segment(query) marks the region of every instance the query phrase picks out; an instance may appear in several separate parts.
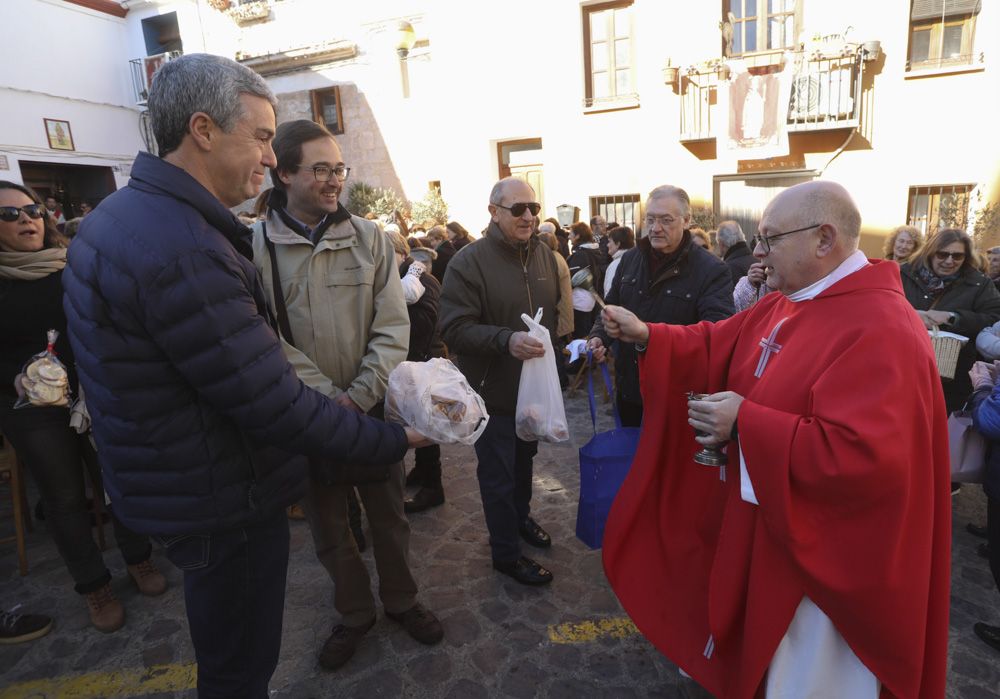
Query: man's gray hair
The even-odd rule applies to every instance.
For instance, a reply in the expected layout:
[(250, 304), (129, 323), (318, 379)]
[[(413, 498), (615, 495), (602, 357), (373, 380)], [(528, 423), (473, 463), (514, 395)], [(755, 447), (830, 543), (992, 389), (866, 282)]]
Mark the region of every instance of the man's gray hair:
[(661, 185), (652, 190), (647, 197), (647, 203), (655, 199), (668, 197), (672, 197), (681, 204), (682, 212), (685, 217), (691, 213), (690, 197), (684, 189), (670, 185)]
[(147, 103), (152, 130), (158, 145), (159, 156), (163, 157), (178, 148), (188, 132), (190, 117), (197, 112), (204, 112), (226, 133), (231, 132), (244, 112), (239, 95), (248, 94), (266, 99), (274, 107), (277, 103), (275, 96), (263, 78), (251, 69), (230, 59), (209, 54), (188, 54), (164, 64), (156, 73), (151, 86)]
[(497, 182), (492, 189), (489, 198), (490, 205), (501, 205), (503, 201), (503, 197), (507, 187), (514, 182), (522, 182), (534, 191), (533, 187), (525, 181), (519, 178), (511, 176), (502, 179)]
[(733, 220), (726, 220), (719, 224), (716, 235), (717, 241), (728, 249), (739, 242), (746, 242), (746, 237), (739, 223)]

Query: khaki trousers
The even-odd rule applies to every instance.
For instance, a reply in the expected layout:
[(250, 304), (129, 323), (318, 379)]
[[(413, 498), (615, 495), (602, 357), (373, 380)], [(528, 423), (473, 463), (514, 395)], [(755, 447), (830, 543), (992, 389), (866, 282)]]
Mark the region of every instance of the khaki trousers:
[(396, 613), (407, 611), (416, 604), (417, 586), (409, 567), (409, 524), (403, 509), (405, 472), (402, 462), (391, 466), (389, 479), (385, 482), (355, 486), (322, 484), (312, 480), (302, 504), (312, 532), (317, 558), (327, 570), (335, 586), (334, 605), (346, 626), (362, 626), (375, 617), (376, 612), (370, 577), (349, 527), (347, 501), (349, 488), (356, 487), (369, 521), (375, 561), (379, 580), (379, 597), (386, 611)]

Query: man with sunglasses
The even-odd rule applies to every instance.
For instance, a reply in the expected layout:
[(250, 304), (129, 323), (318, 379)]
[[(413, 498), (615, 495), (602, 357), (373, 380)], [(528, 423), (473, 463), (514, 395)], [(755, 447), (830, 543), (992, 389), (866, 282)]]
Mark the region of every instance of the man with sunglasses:
[[(381, 417), (389, 373), (407, 357), (410, 323), (391, 241), (374, 222), (353, 215), (337, 201), (349, 174), (337, 141), (326, 128), (308, 119), (279, 124), (273, 143), (277, 163), (270, 169), (274, 188), (269, 194), (266, 220), (254, 226), (254, 262), (260, 272), (270, 306), (275, 309), (286, 340), (304, 353), (332, 384), (333, 401), (350, 411)], [(355, 485), (336, 479), (327, 462), (314, 461), (304, 505), (318, 556), (334, 584), (334, 606), (342, 617), (320, 651), (319, 663), (332, 671), (346, 664), (377, 617), (370, 577), (350, 528), (347, 502)], [(379, 579), (379, 593), (386, 615), (404, 626), (414, 640), (433, 645), (443, 638), (443, 628), (435, 616), (417, 601), (417, 585), (409, 566), (410, 527), (404, 512), (404, 468), (401, 460), (388, 466), (385, 480), (355, 484), (367, 513)]]
[(443, 338), (458, 367), (484, 399), (490, 416), (489, 424), (475, 446), (478, 460), (477, 474), (489, 536), (494, 568), (525, 585), (543, 585), (553, 580), (551, 572), (521, 552), (521, 540), (541, 549), (551, 546), (551, 538), (530, 515), (533, 463), (538, 443), (521, 440), (516, 434), (514, 418), (522, 361), (545, 355), (542, 343), (529, 337), (520, 315), (534, 316), (538, 308), (543, 310), (541, 321), (555, 342), (560, 297), (559, 270), (552, 250), (534, 234), (535, 217), (541, 212), (533, 190), (525, 181), (511, 177), (496, 182), (489, 199), (490, 224), (481, 240), (460, 250), (451, 261), (442, 292), (439, 323)]
[[(656, 646), (716, 697), (943, 697), (945, 690), (948, 631), (950, 544), (949, 456), (945, 408), (933, 354), (924, 326), (906, 300), (895, 263), (867, 259), (859, 250), (860, 214), (844, 187), (820, 180), (791, 187), (775, 197), (763, 212), (753, 254), (767, 266), (777, 291), (731, 319), (685, 327), (643, 323), (625, 308), (609, 306), (603, 314), (610, 335), (637, 345), (647, 413), (638, 452), (608, 519), (604, 542), (604, 569), (622, 604)], [(699, 446), (726, 446), (729, 462), (721, 467), (699, 465), (691, 459)], [(705, 399), (688, 399), (688, 392), (709, 394)]]

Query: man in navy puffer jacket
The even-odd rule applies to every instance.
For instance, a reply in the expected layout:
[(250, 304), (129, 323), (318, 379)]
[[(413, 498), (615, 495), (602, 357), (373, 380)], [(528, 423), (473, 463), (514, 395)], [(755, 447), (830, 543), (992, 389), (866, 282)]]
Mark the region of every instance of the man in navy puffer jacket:
[(418, 433), (346, 410), (299, 380), (275, 333), (252, 257), (249, 231), (226, 209), (258, 194), (267, 167), (276, 165), (270, 142), (275, 132), (274, 97), (258, 74), (230, 60), (197, 53), (166, 63), (154, 80), (147, 105), (161, 158), (140, 152), (127, 187), (103, 201), (80, 229), (63, 276), (68, 327), (115, 513), (132, 528), (158, 537), (171, 561), (184, 572), (187, 612), (198, 663), (199, 697), (264, 697), (278, 658), (288, 552), (288, 527), (284, 509), (304, 494), (308, 456), (371, 464), (400, 462), (409, 444), (424, 443)]

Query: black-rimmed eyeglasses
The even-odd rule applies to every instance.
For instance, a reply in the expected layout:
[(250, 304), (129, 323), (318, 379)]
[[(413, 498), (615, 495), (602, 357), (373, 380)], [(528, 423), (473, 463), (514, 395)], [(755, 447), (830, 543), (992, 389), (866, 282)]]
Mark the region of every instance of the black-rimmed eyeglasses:
[(819, 227), (824, 224), (812, 224), (805, 227), (768, 236), (757, 235), (753, 237), (754, 249), (759, 244), (763, 249), (765, 254), (769, 254), (771, 249), (771, 243), (776, 240), (789, 235)]
[(0, 220), (7, 222), (13, 222), (18, 220), (22, 212), (32, 219), (40, 219), (46, 212), (45, 206), (37, 204), (32, 204), (21, 207), (7, 206), (0, 207)]
[(541, 205), (536, 202), (531, 202), (529, 203), (516, 203), (509, 207), (500, 204), (496, 204), (493, 206), (507, 210), (515, 217), (521, 217), (527, 209), (533, 216), (537, 216), (541, 209)]
[(341, 165), (336, 167), (332, 167), (323, 165), (307, 167), (302, 168), (313, 172), (315, 180), (319, 182), (326, 183), (330, 181), (335, 177), (342, 182), (348, 178), (351, 168)]

